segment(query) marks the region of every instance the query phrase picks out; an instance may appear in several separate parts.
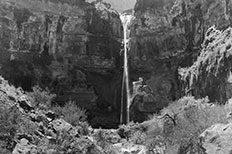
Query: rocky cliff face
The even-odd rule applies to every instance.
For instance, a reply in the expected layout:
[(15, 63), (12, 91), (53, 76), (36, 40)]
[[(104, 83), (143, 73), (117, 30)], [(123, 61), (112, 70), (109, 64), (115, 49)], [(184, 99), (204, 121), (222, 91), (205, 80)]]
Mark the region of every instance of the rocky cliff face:
[(227, 124), (216, 124), (205, 130), (200, 136), (200, 144), (202, 149), (204, 149), (204, 154), (210, 154), (221, 153), (226, 154), (230, 153), (232, 149), (231, 148), (230, 144), (229, 144), (231, 140), (231, 123)]
[(173, 100), (181, 96), (183, 91), (183, 87), (180, 87), (177, 70), (180, 67), (190, 66), (196, 58), (200, 51), (201, 45), (204, 39), (204, 35), (208, 28), (214, 25), (219, 29), (224, 29), (231, 25), (231, 20), (232, 14), (231, 9), (232, 3), (228, 0), (198, 0), (194, 1), (186, 0), (188, 1), (178, 0), (175, 1), (171, 0), (137, 0), (135, 7), (135, 17), (136, 17), (131, 26), (130, 55), (131, 68), (132, 72), (131, 80), (140, 76), (144, 77), (146, 83), (152, 90), (153, 99), (149, 99), (148, 104), (161, 108)]
[[(99, 121), (104, 121), (104, 126), (109, 126), (109, 123), (113, 121), (119, 117), (115, 111), (119, 111), (120, 106), (121, 84), (122, 71), (121, 64), (120, 50), (122, 35), (122, 28), (118, 13), (112, 9), (110, 4), (102, 2), (87, 3), (82, 0), (70, 1), (58, 0), (60, 1), (50, 0), (0, 0), (0, 73), (8, 80), (16, 86), (22, 86), (24, 90), (31, 90), (32, 86), (38, 84), (42, 87), (49, 87), (54, 93), (58, 94), (57, 103), (62, 103), (70, 99), (76, 100), (82, 106), (98, 112), (93, 114), (92, 123), (97, 126)], [(144, 87), (144, 95), (137, 96), (132, 105), (134, 115), (139, 115), (136, 113), (151, 113), (157, 111), (165, 106), (170, 102), (180, 97), (184, 92), (183, 88), (179, 82), (178, 68), (183, 67), (190, 66), (196, 58), (199, 53), (207, 29), (214, 24), (220, 31), (231, 25), (232, 19), (232, 2), (229, 0), (197, 0), (193, 1), (173, 0), (137, 0), (134, 10), (135, 17), (130, 27), (130, 50), (129, 54), (130, 68), (130, 81), (134, 81), (142, 76), (148, 88)], [(101, 114), (109, 112), (113, 117)]]
[(119, 54), (120, 50), (122, 34), (121, 22), (118, 14), (115, 10), (111, 9), (109, 4), (100, 2), (91, 4), (85, 2), (81, 0), (76, 1), (50, 0), (41, 1), (37, 0), (0, 0), (0, 7), (0, 73), (16, 86), (21, 86), (26, 90), (30, 90), (32, 86), (38, 84), (43, 87), (49, 87), (54, 92), (58, 94), (57, 102), (64, 102), (70, 99), (78, 101), (80, 105), (88, 108), (94, 102), (99, 102), (102, 109), (107, 109), (109, 105), (117, 109), (116, 98), (120, 85), (120, 58)]
[(209, 96), (211, 100), (216, 101), (221, 103), (225, 103), (232, 96), (231, 89), (232, 76), (231, 75), (231, 59), (232, 31), (231, 27), (230, 27), (223, 31), (218, 30), (214, 27), (211, 27), (206, 33), (204, 42), (202, 45), (202, 50), (200, 54), (197, 59), (191, 67), (187, 68), (183, 68), (179, 70), (179, 71), (182, 76), (183, 82), (184, 80), (187, 88), (188, 88), (188, 92), (195, 96), (200, 97), (205, 96)]

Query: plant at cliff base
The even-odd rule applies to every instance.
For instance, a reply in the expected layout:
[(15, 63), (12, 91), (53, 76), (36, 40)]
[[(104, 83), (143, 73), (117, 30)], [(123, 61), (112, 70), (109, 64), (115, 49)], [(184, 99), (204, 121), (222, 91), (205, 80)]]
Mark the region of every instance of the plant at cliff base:
[(81, 124), (82, 123), (84, 127), (84, 124), (83, 124), (86, 120), (87, 119), (86, 112), (84, 109), (82, 109), (75, 104), (75, 102), (69, 101), (70, 102), (66, 103), (64, 107), (58, 106), (52, 107), (52, 110), (58, 114), (58, 115), (63, 116), (64, 116), (64, 120), (66, 120), (66, 121), (74, 126), (77, 126)]
[(14, 139), (20, 122), (21, 121), (21, 117), (20, 113), (16, 110), (15, 111), (13, 106), (11, 109), (0, 108), (0, 151), (6, 153), (9, 151), (12, 151), (15, 145)]
[(113, 147), (111, 142), (110, 139), (112, 139), (114, 136), (112, 132), (110, 132), (110, 133), (105, 130), (101, 129), (98, 129), (93, 135), (93, 139), (94, 139), (97, 145), (97, 147), (98, 145), (103, 152), (104, 150), (104, 153), (108, 153), (115, 154), (117, 153), (115, 148)]
[(178, 154), (185, 153), (194, 154), (199, 151), (198, 146), (198, 138), (201, 133), (206, 129), (214, 124), (219, 123), (227, 123), (226, 117), (228, 112), (225, 106), (218, 105), (209, 103), (207, 98), (195, 100), (193, 97), (184, 97), (178, 101), (171, 104), (160, 112), (165, 116), (156, 116), (146, 124), (148, 127), (148, 139), (155, 138), (159, 135), (163, 137), (167, 145), (171, 145), (167, 148), (172, 148), (177, 145), (179, 146), (176, 150)]
[(44, 90), (38, 86), (35, 86), (31, 89), (33, 89), (33, 92), (28, 92), (27, 94), (31, 100), (31, 101), (33, 105), (33, 107), (34, 107), (45, 110), (49, 108), (50, 107), (51, 107), (52, 98), (53, 100), (56, 96), (55, 94), (49, 93), (51, 92), (47, 89)]
[(118, 133), (122, 138), (126, 138), (129, 141), (135, 144), (143, 144), (145, 143), (146, 135), (145, 131), (143, 127), (139, 127), (141, 126), (137, 123), (131, 122), (125, 125), (120, 125), (119, 130), (118, 128)]
[(89, 151), (93, 150), (92, 154), (96, 154), (93, 152), (97, 152), (95, 153), (98, 154), (97, 149), (94, 148), (96, 147), (92, 141), (86, 138), (80, 137), (77, 138), (77, 137), (70, 135), (68, 131), (62, 131), (57, 133), (57, 136), (54, 143), (46, 145), (45, 147), (43, 146), (38, 147), (40, 153), (47, 153), (48, 151), (52, 151), (49, 153), (54, 154), (83, 154), (92, 153)]
[(98, 146), (103, 147), (101, 148), (106, 149), (110, 146), (107, 140), (105, 135), (104, 130), (100, 129), (98, 130), (97, 131), (94, 135), (94, 138), (97, 142)]
[(187, 81), (190, 87), (198, 80), (204, 80), (208, 77), (206, 76), (213, 75), (215, 76), (224, 75), (221, 73), (226, 72), (224, 78), (227, 78), (227, 76), (230, 72), (231, 67), (230, 69), (231, 64), (229, 59), (231, 58), (232, 54), (232, 28), (230, 27), (223, 31), (217, 30), (214, 25), (213, 27), (209, 28), (207, 32), (206, 31), (205, 39), (202, 45), (202, 50), (199, 56), (196, 61), (191, 67), (187, 68), (183, 68), (179, 69), (179, 73), (184, 81)]

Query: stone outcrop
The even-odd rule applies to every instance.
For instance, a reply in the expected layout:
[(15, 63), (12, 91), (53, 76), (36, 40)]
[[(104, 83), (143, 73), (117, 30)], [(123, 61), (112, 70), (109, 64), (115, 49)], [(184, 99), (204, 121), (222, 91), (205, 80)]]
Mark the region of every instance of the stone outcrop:
[(200, 135), (200, 139), (201, 147), (204, 149), (205, 153), (206, 154), (230, 154), (232, 150), (232, 133), (231, 135), (232, 129), (232, 124), (230, 123), (228, 124), (216, 124), (207, 129)]
[(143, 77), (146, 83), (153, 91), (154, 104), (162, 104), (162, 106), (166, 106), (169, 102), (178, 98), (184, 94), (184, 89), (181, 85), (178, 78), (178, 67), (182, 67), (191, 66), (199, 54), (207, 29), (214, 25), (221, 30), (231, 26), (231, 9), (232, 3), (228, 0), (197, 0), (193, 1), (189, 0), (186, 1), (182, 0), (137, 0), (134, 11), (135, 18), (130, 27), (131, 31), (130, 36), (130, 60), (131, 80), (137, 80), (139, 76)]
[(19, 154), (24, 153), (22, 154), (27, 153), (34, 153), (38, 152), (36, 150), (36, 146), (30, 144), (28, 140), (24, 138), (20, 140), (19, 144), (17, 144), (13, 152), (11, 153), (15, 154)]
[(31, 90), (32, 86), (37, 84), (43, 87), (48, 87), (58, 96), (56, 102), (63, 103), (69, 99), (76, 100), (81, 106), (92, 109), (94, 107), (88, 107), (98, 102), (101, 107), (105, 104), (105, 110), (109, 105), (117, 109), (117, 93), (120, 94), (120, 57), (119, 53), (121, 44), (122, 34), (121, 22), (118, 14), (115, 10), (111, 9), (108, 3), (99, 2), (90, 4), (82, 0), (72, 1), (67, 1), (61, 0), (57, 1), (51, 0), (46, 1), (30, 0), (0, 0), (0, 73), (7, 79), (16, 86), (20, 86), (25, 90)]
[(212, 26), (206, 33), (204, 43), (203, 41), (202, 47), (203, 47), (200, 54), (197, 59), (191, 67), (187, 68), (180, 69), (179, 72), (181, 74), (182, 78), (185, 82), (185, 85), (188, 89), (188, 93), (189, 93), (198, 97), (207, 96), (213, 101), (217, 101), (221, 103), (225, 103), (229, 99), (232, 97), (231, 86), (231, 55), (232, 47), (231, 49), (232, 43), (232, 28), (230, 27), (223, 31), (219, 30)]

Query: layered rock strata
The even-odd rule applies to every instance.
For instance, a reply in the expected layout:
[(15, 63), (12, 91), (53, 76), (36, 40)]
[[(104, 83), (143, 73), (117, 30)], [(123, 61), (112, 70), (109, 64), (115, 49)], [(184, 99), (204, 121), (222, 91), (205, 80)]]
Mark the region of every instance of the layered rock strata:
[[(191, 66), (196, 59), (202, 47), (206, 32), (211, 26), (215, 25), (219, 30), (223, 30), (231, 25), (231, 8), (232, 4), (231, 1), (225, 0), (198, 0), (194, 1), (186, 0), (188, 1), (178, 0), (174, 1), (170, 0), (137, 0), (134, 11), (135, 19), (132, 23), (131, 27), (130, 42), (130, 60), (131, 80), (137, 80), (139, 76), (144, 78), (144, 82), (150, 87), (153, 95), (151, 101), (147, 102), (148, 106), (157, 106), (161, 108), (166, 105), (171, 101), (176, 99), (185, 94), (185, 87), (180, 82), (178, 72), (178, 67), (184, 67)], [(201, 97), (206, 95), (200, 94)]]
[(101, 2), (90, 4), (82, 0), (72, 1), (59, 1), (47, 0), (43, 1), (33, 0), (0, 0), (0, 73), (7, 79), (16, 86), (20, 86), (25, 90), (31, 90), (31, 87), (37, 84), (44, 88), (49, 87), (52, 91), (58, 95), (56, 102), (64, 103), (69, 100), (76, 100), (81, 106), (92, 109), (96, 102), (104, 111), (109, 107), (117, 109), (117, 97), (120, 92), (120, 57), (119, 53), (121, 44), (122, 32), (121, 22), (118, 14), (115, 10), (111, 9), (109, 4)]

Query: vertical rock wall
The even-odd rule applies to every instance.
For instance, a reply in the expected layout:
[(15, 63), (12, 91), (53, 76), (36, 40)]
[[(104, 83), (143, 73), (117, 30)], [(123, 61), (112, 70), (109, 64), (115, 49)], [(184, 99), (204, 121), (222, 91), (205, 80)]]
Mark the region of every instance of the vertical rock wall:
[(52, 91), (58, 95), (56, 103), (62, 103), (70, 99), (75, 100), (83, 107), (86, 107), (92, 110), (97, 101), (104, 112), (110, 106), (117, 109), (116, 99), (114, 95), (119, 89), (121, 79), (120, 70), (120, 55), (119, 55), (122, 38), (122, 30), (119, 15), (115, 10), (111, 9), (109, 4), (100, 2), (91, 4), (80, 0), (73, 1), (55, 0), (0, 0), (0, 73), (8, 80), (16, 86), (21, 86), (26, 90), (31, 90), (32, 86), (37, 84), (43, 87), (49, 87)]
[[(179, 67), (186, 67), (192, 65), (200, 51), (202, 42), (203, 42), (205, 33), (210, 26), (214, 25), (219, 29), (224, 29), (231, 25), (232, 11), (231, 12), (232, 2), (229, 0), (181, 0), (137, 0), (134, 11), (136, 18), (131, 26), (130, 56), (131, 70), (131, 80), (135, 80), (140, 76), (145, 79), (145, 83), (151, 87), (153, 99), (147, 99), (142, 98), (141, 102), (145, 102), (148, 100), (147, 105), (155, 107), (154, 109), (161, 108), (166, 105), (171, 101), (176, 99), (182, 95), (184, 89), (179, 82), (178, 71), (177, 71)], [(153, 108), (149, 108), (148, 113)]]

